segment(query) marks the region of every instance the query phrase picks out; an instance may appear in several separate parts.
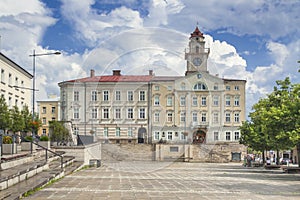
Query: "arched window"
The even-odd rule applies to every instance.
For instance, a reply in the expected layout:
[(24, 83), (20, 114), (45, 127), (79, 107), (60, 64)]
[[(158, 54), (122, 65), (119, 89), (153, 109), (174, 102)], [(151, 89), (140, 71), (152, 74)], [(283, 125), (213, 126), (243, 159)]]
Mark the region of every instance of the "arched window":
[(203, 83), (200, 82), (194, 85), (194, 90), (207, 90), (207, 86)]
[(199, 53), (199, 46), (196, 46), (196, 53)]

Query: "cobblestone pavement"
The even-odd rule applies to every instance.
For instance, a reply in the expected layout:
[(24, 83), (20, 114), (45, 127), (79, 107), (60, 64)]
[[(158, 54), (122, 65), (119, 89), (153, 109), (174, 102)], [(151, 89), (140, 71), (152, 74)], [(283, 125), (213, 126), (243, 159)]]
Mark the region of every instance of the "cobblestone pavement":
[(122, 162), (108, 164), (99, 168), (91, 168), (74, 173), (47, 187), (27, 198), (28, 199), (62, 199), (66, 200), (83, 199), (121, 199), (125, 200), (138, 199), (153, 199), (157, 200), (162, 199), (223, 199), (251, 199), (255, 200), (264, 199), (300, 199), (300, 174), (286, 174), (279, 170), (268, 171), (262, 168), (245, 168), (238, 164), (185, 163), (145, 162)]

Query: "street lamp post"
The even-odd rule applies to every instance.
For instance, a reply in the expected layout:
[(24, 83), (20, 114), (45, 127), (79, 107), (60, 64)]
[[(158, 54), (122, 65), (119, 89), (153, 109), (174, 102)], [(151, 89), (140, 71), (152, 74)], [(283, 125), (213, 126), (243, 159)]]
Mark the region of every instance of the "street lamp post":
[[(35, 118), (35, 90), (36, 92), (35, 87), (35, 64), (36, 66), (35, 61), (37, 59), (34, 59), (38, 56), (55, 55), (59, 55), (62, 53), (57, 51), (56, 52), (44, 53), (37, 54), (36, 55), (35, 50), (33, 50), (33, 54), (32, 54), (28, 56), (33, 57), (33, 78), (32, 89), (33, 93), (32, 100), (32, 122), (34, 122)], [(35, 137), (34, 128), (32, 124), (32, 134), (33, 138)], [(32, 147), (31, 150), (32, 152)]]

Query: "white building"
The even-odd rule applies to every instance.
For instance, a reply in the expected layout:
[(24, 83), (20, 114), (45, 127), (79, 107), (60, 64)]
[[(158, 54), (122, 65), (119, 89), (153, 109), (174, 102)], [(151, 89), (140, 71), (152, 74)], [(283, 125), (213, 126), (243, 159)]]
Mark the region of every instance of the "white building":
[(122, 75), (120, 70), (114, 70), (112, 75), (100, 76), (95, 76), (95, 71), (91, 70), (90, 77), (67, 81), (59, 83), (61, 94), (61, 119), (65, 121), (71, 121), (76, 134), (95, 134), (99, 139), (119, 143), (123, 142), (152, 143), (164, 142), (171, 143), (199, 143), (238, 142), (240, 136), (239, 127), (245, 119), (245, 80), (231, 79), (226, 79), (210, 74), (207, 69), (207, 61), (210, 50), (205, 48), (204, 36), (197, 27), (190, 37), (189, 47), (185, 55), (187, 62), (185, 75), (181, 76), (157, 76), (150, 70), (148, 75)]
[(0, 76), (1, 81), (0, 86), (1, 84), (1, 96), (3, 96), (4, 97), (9, 108), (13, 108), (11, 107), (16, 106), (21, 110), (25, 104), (26, 105), (30, 108), (32, 94), (31, 85), (31, 80), (33, 77), (32, 75), (20, 66), (10, 59), (4, 55), (5, 54), (0, 53), (0, 62), (1, 78)]

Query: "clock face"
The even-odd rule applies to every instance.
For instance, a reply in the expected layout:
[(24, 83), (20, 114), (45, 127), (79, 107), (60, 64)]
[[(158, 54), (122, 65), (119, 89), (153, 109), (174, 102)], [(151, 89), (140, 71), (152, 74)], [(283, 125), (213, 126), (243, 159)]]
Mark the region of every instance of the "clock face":
[(199, 66), (201, 63), (202, 62), (200, 58), (198, 57), (193, 59), (193, 63), (195, 66)]

